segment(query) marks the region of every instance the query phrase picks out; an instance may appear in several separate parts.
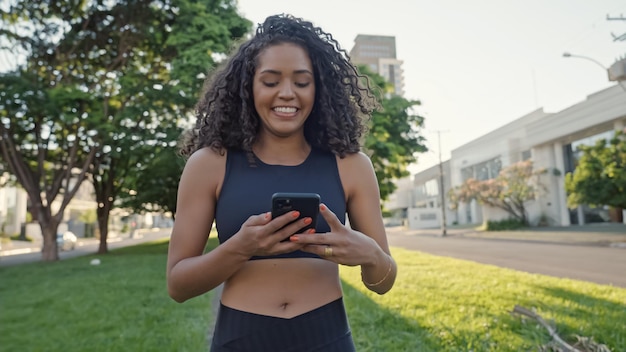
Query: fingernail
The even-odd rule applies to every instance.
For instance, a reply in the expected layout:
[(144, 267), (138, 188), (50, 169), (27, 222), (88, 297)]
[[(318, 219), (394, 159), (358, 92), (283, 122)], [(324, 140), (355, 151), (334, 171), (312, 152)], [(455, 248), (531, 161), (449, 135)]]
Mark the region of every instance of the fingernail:
[(298, 218), (300, 216), (300, 212), (296, 211), (295, 210), (292, 214), (293, 219), (294, 218)]
[(305, 225), (309, 225), (312, 221), (312, 219), (310, 218), (305, 218), (303, 222), (304, 222)]
[(307, 232), (310, 234), (313, 234), (317, 231), (314, 229), (309, 229)]
[(268, 212), (266, 213), (265, 214), (265, 219), (269, 219), (271, 215), (271, 214), (272, 213)]
[(289, 237), (290, 241), (295, 242), (299, 241), (298, 240), (298, 236), (297, 235), (293, 235)]
[(320, 208), (322, 211), (326, 211), (327, 208), (326, 207), (323, 203), (322, 205), (321, 203)]

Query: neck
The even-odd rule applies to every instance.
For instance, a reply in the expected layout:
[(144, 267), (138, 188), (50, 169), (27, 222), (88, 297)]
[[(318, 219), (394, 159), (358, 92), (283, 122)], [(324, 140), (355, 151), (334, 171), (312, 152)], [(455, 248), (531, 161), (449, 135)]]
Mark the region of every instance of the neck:
[(301, 138), (282, 138), (270, 137), (261, 135), (255, 143), (252, 149), (256, 156), (264, 162), (270, 164), (297, 165), (303, 162), (308, 156), (311, 150), (311, 146), (306, 141), (302, 135)]

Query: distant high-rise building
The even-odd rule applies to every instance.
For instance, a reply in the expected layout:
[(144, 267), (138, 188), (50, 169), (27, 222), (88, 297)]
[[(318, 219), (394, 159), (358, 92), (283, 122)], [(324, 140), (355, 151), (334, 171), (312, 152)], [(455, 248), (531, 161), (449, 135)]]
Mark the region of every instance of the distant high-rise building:
[(360, 34), (355, 39), (354, 47), (349, 52), (353, 64), (367, 65), (371, 70), (385, 78), (393, 87), (393, 94), (404, 96), (404, 76), (402, 68), (403, 61), (396, 58), (396, 51), (395, 36), (389, 36), (367, 35)]

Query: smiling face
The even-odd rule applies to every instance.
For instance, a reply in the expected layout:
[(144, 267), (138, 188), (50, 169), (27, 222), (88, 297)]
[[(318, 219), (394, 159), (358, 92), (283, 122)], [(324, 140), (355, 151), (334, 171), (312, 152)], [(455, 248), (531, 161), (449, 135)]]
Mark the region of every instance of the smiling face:
[(307, 52), (300, 46), (289, 43), (282, 43), (265, 48), (259, 55), (253, 82), (253, 97), (256, 110), (262, 122), (261, 132), (281, 137), (291, 136), (295, 133), (303, 133), (304, 123), (308, 117), (313, 107), (315, 96), (315, 82), (313, 68)]

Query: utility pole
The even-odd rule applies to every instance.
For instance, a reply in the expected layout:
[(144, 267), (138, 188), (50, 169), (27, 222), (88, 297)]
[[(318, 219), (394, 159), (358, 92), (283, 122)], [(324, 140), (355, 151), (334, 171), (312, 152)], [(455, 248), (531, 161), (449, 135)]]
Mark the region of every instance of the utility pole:
[(441, 219), (441, 236), (444, 237), (447, 235), (446, 215), (445, 204), (445, 198), (444, 175), (442, 162), (441, 141), (441, 132), (448, 132), (446, 131), (437, 130), (438, 140), (439, 171), (440, 199)]

